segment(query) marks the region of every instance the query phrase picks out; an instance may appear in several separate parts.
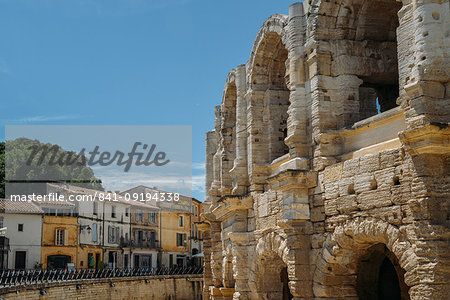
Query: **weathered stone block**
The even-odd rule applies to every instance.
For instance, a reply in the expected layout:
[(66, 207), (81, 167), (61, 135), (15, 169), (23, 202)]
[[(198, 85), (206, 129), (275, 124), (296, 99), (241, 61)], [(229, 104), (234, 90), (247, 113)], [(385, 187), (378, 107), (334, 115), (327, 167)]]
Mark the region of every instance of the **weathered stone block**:
[(392, 205), (390, 190), (386, 188), (382, 189), (380, 189), (373, 191), (367, 191), (363, 192), (357, 196), (357, 200), (359, 208), (362, 210), (367, 210), (376, 207), (380, 207)]

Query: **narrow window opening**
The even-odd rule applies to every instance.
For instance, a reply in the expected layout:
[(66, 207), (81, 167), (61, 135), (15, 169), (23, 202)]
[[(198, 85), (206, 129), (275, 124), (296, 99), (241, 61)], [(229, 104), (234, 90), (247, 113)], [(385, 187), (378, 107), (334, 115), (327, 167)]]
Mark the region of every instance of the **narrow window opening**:
[(393, 185), (400, 185), (400, 180), (398, 176), (394, 176), (393, 181)]
[(377, 182), (374, 178), (372, 181), (371, 179), (370, 188), (372, 190), (376, 190), (378, 186), (377, 187)]
[(348, 194), (350, 195), (355, 194), (354, 185), (355, 184), (350, 184), (348, 187)]

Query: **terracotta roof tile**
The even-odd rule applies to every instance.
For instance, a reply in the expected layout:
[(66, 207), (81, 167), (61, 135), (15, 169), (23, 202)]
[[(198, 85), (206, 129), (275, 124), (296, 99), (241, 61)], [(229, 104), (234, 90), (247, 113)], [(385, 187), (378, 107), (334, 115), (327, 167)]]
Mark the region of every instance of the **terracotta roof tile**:
[(29, 201), (15, 201), (8, 199), (0, 199), (0, 212), (7, 213), (22, 213), (39, 214), (43, 214), (43, 210), (33, 203)]

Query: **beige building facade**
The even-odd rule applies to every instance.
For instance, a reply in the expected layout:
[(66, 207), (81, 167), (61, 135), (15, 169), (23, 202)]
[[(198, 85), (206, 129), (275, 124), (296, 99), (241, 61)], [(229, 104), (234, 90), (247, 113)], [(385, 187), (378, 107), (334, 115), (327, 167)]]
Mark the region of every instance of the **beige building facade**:
[(216, 107), (215, 130), (206, 134), (206, 196), (203, 215), (205, 221), (197, 226), (204, 231), (204, 299), (447, 299), (450, 292), (449, 201), (450, 197), (449, 94), (449, 2), (436, 0), (354, 0), (344, 1), (312, 0), (290, 5), (289, 15), (272, 15), (262, 26), (258, 33), (248, 62), (235, 68), (228, 74), (221, 105)]

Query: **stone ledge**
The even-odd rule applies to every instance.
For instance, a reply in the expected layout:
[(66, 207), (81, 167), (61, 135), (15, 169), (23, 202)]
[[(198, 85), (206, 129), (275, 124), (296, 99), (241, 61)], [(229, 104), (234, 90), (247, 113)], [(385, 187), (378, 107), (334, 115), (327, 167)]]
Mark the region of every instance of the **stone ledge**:
[(220, 198), (216, 207), (211, 211), (215, 216), (217, 220), (222, 220), (226, 218), (236, 210), (245, 209), (251, 209), (253, 204), (253, 198), (250, 196), (237, 196), (232, 195), (228, 196), (224, 196)]
[(294, 170), (288, 169), (266, 179), (267, 182), (270, 186), (270, 188), (279, 191), (283, 191), (294, 188), (311, 188), (317, 186), (317, 172), (313, 171)]
[(431, 123), (426, 125), (402, 131), (399, 135), (400, 139), (405, 146), (407, 150), (411, 155), (428, 154), (448, 154), (450, 151), (450, 128), (448, 124), (439, 124)]

